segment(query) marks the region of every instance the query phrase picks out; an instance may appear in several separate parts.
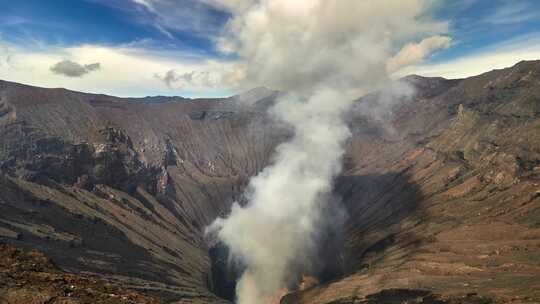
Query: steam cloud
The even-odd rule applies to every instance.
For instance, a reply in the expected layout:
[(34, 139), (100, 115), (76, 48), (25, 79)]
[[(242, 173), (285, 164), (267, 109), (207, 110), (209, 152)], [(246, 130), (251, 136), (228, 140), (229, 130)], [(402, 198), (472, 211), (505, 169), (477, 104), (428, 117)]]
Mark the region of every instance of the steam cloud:
[[(278, 146), (273, 163), (251, 180), (246, 191), (248, 202), (245, 206), (235, 204), (227, 218), (217, 220), (209, 227), (229, 248), (232, 255), (247, 267), (237, 286), (237, 302), (241, 304), (266, 303), (282, 289), (288, 287), (312, 266), (312, 257), (323, 218), (322, 210), (332, 189), (333, 179), (340, 171), (344, 145), (350, 134), (342, 116), (351, 109), (354, 98), (384, 86), (389, 82), (388, 71), (419, 61), (430, 53), (447, 45), (451, 39), (441, 35), (447, 31), (447, 23), (432, 21), (427, 14), (434, 0), (346, 0), (334, 1), (314, 0), (310, 1), (270, 0), (205, 0), (230, 11), (233, 15), (226, 33), (219, 42), (222, 50), (237, 54), (243, 61), (237, 66), (247, 85), (263, 85), (287, 92), (270, 111), (275, 118), (291, 127), (294, 135), (291, 140)], [(411, 55), (402, 55), (411, 51), (419, 40), (420, 50)]]
[(424, 39), (419, 43), (410, 43), (401, 49), (399, 53), (389, 60), (387, 64), (387, 71), (390, 73), (394, 72), (405, 66), (418, 63), (435, 50), (446, 48), (450, 46), (451, 40), (449, 37), (441, 36), (435, 36)]
[(227, 69), (224, 68), (220, 69), (211, 69), (203, 71), (193, 71), (186, 73), (179, 73), (173, 69), (169, 70), (164, 75), (156, 74), (153, 76), (162, 81), (170, 88), (178, 88), (182, 89), (187, 88), (207, 88), (230, 87), (234, 87), (238, 85), (238, 79), (244, 76), (236, 74), (241, 71), (237, 69)]

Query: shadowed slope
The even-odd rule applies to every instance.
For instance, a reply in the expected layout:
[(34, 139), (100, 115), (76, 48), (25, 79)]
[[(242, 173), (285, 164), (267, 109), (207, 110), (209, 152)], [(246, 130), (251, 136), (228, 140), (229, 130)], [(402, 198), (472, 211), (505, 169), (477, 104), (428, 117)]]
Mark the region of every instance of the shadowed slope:
[[(455, 82), (434, 96), (419, 93), (420, 98), (398, 106), (386, 123), (396, 132), (391, 134), (376, 127), (359, 127), (350, 145), (346, 170), (337, 183), (336, 191), (342, 195), (349, 210), (346, 250), (348, 257), (347, 274), (342, 278), (287, 297), (282, 303), (365, 303), (388, 303), (375, 297), (364, 297), (385, 289), (399, 289), (394, 302), (421, 301), (422, 296), (406, 297), (407, 290), (426, 290), (441, 294), (440, 299), (454, 303), (489, 303), (488, 297), (507, 303), (535, 303), (539, 301), (540, 263), (537, 252), (540, 247), (540, 235), (538, 211), (540, 207), (540, 62), (522, 62), (514, 67)], [(465, 296), (474, 293), (486, 297), (485, 302)]]

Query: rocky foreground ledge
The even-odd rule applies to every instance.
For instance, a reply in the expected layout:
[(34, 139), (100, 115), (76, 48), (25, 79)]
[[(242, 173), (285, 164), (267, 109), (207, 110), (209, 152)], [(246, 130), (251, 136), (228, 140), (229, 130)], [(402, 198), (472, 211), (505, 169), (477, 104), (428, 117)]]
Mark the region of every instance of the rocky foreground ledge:
[(76, 304), (104, 303), (109, 304), (157, 304), (161, 301), (115, 284), (108, 283), (97, 277), (76, 275), (63, 272), (56, 267), (51, 261), (38, 251), (25, 250), (4, 244), (0, 244), (0, 304)]

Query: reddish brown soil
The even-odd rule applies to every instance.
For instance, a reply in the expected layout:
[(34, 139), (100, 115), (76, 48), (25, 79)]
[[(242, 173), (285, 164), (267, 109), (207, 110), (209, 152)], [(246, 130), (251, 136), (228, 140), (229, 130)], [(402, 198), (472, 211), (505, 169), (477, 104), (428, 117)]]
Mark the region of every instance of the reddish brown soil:
[(12, 246), (0, 244), (0, 292), (0, 304), (91, 304), (97, 303), (112, 304), (158, 304), (159, 300), (125, 288), (116, 284), (112, 284), (94, 277), (87, 277), (64, 273), (55, 266), (42, 254), (36, 251), (29, 251), (18, 249)]

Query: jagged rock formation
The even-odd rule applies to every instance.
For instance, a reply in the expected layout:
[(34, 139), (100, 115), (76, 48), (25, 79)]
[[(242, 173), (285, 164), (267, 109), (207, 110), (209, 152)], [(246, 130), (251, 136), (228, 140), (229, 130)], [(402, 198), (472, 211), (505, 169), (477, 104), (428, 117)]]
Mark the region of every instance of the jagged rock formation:
[[(248, 178), (269, 163), (274, 147), (288, 135), (263, 114), (278, 93), (261, 88), (239, 97), (216, 100), (127, 99), (73, 92), (61, 89), (41, 89), (0, 81), (0, 219), (0, 236), (5, 242), (41, 250), (64, 270), (79, 273), (90, 273), (179, 303), (216, 303), (222, 301), (213, 295), (209, 249), (202, 230), (218, 215), (226, 213), (232, 201), (239, 199)], [(537, 303), (540, 299), (540, 185), (540, 62), (522, 62), (513, 67), (462, 80), (409, 76), (403, 80), (415, 88), (414, 97), (387, 103), (376, 93), (361, 99), (349, 119), (353, 133), (344, 161), (344, 172), (336, 182), (335, 193), (341, 197), (348, 216), (341, 255), (325, 255), (331, 273), (325, 273), (320, 284), (285, 296), (282, 303), (402, 303), (413, 300), (420, 303)]]

